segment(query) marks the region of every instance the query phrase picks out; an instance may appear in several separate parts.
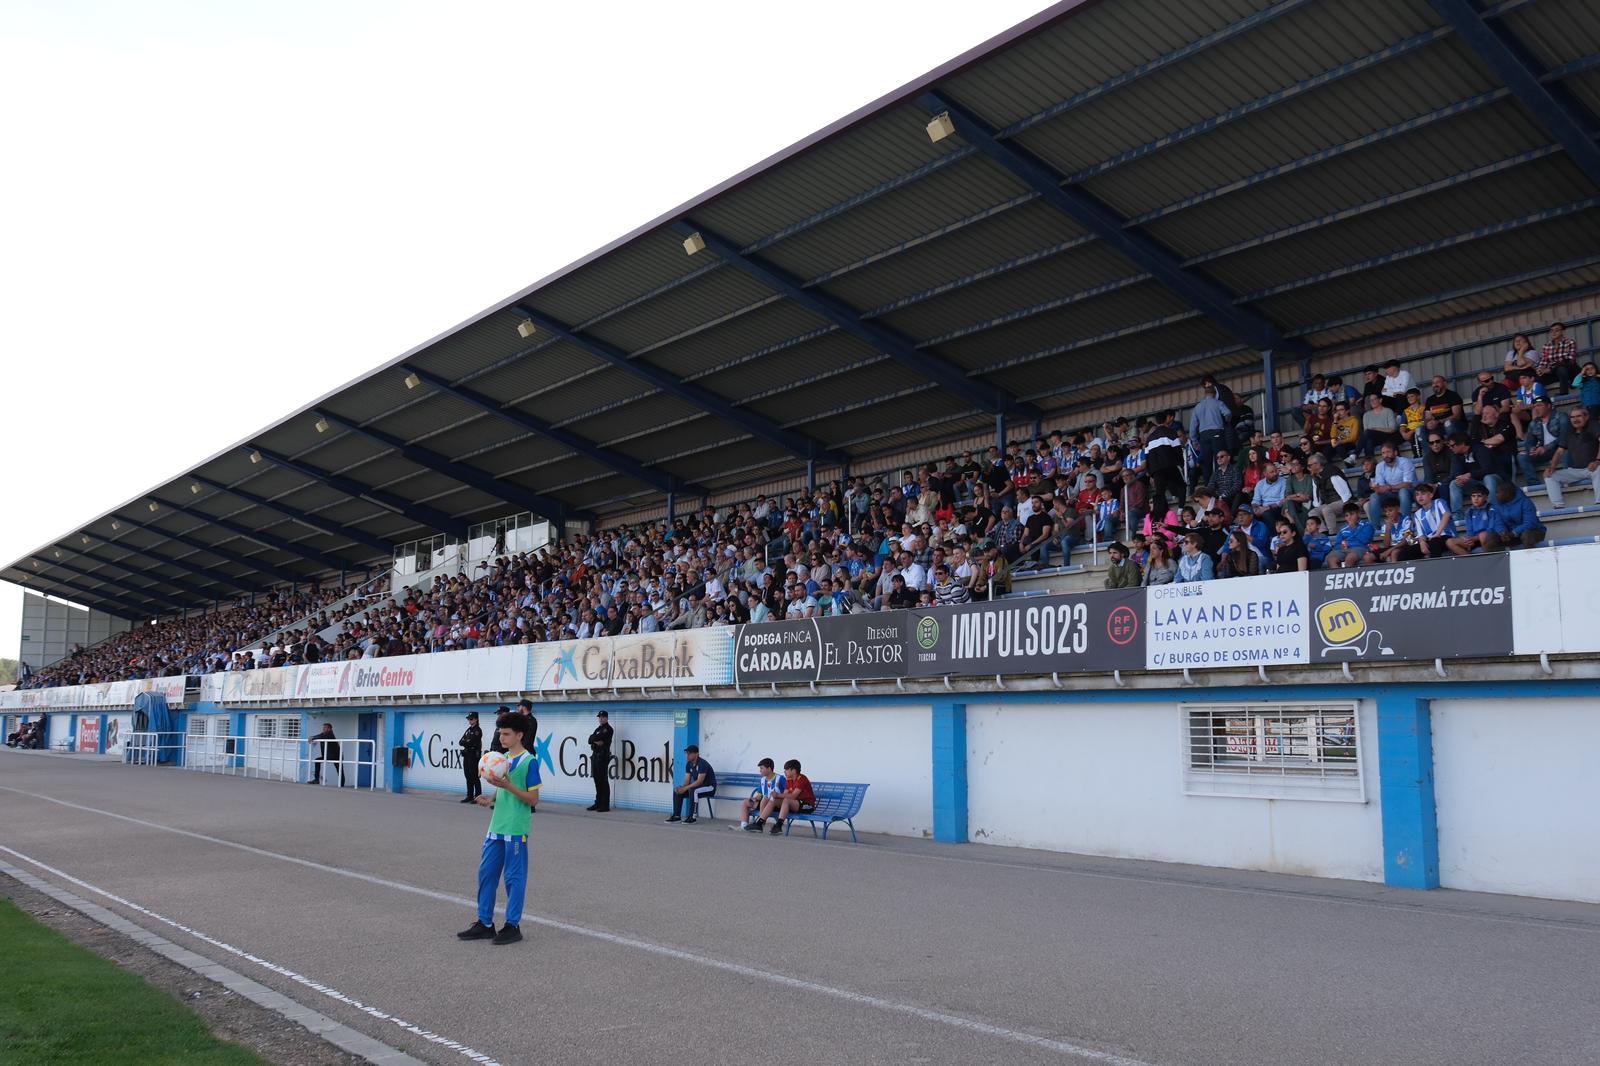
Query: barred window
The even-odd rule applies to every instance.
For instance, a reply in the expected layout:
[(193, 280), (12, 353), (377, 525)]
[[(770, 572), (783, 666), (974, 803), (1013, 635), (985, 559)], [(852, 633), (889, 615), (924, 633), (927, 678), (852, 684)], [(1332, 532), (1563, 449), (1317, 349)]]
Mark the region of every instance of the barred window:
[(266, 739), (298, 739), (300, 735), (300, 720), (298, 715), (274, 716), (263, 715), (256, 718), (255, 737)]
[(1186, 734), (1185, 792), (1189, 794), (1249, 797), (1365, 802), (1361, 768), (1359, 707), (1353, 700), (1317, 703), (1186, 704), (1183, 708)]

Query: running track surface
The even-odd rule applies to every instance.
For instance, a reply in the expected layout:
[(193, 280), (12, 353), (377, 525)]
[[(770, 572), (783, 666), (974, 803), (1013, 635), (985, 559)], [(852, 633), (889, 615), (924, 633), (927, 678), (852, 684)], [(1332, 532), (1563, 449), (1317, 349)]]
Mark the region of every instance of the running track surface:
[[(534, 817), (526, 940), (508, 948), (454, 939), (468, 923), (486, 812), (429, 795), (390, 796), (0, 751), (0, 861), (51, 881), (412, 1055), (436, 1063), (799, 1063), (1306, 1065), (1600, 1064), (1600, 907), (1446, 891), (1420, 893), (1358, 883), (875, 837), (814, 842), (802, 827), (789, 839), (729, 831), (727, 820), (682, 827), (635, 811), (596, 815), (549, 803)], [(475, 1060), (220, 948), (217, 940), (486, 1056)]]

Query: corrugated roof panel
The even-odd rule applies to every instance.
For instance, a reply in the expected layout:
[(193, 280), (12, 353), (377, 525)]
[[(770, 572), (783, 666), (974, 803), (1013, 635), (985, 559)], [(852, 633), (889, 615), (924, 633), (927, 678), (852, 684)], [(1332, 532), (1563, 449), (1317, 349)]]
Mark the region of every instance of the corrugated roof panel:
[(896, 362), (884, 362), (851, 374), (848, 381), (828, 377), (746, 405), (751, 409), (787, 426), (792, 426), (812, 435), (811, 425), (819, 413), (850, 405), (866, 412), (860, 405), (888, 398), (908, 389), (920, 389), (928, 385), (925, 378)]
[(1167, 315), (1192, 310), (1177, 297), (1152, 282), (1117, 291), (1092, 300), (1009, 323), (940, 345), (941, 353), (967, 367), (985, 367), (1024, 356), (1053, 346), (1083, 341)]
[(723, 267), (704, 274), (666, 295), (642, 302), (585, 331), (589, 335), (630, 353), (712, 319), (728, 314), (773, 295), (772, 290), (737, 269)]
[(1254, 12), (1260, 6), (1245, 0), (1201, 0), (1175, 5), (1159, 0), (1135, 0), (1125, 3), (1089, 5), (1073, 13), (1071, 17), (1007, 49), (1003, 54), (943, 82), (959, 101), (967, 102), (993, 123), (1004, 126), (1096, 86), (1135, 66), (1140, 66), (1218, 30)]
[[(1386, 128), (1495, 87), (1451, 41), (1442, 41), (1421, 52), (1293, 98), (1088, 180), (1086, 187), (1109, 202), (1123, 215), (1132, 217), (1265, 170), (1355, 140), (1371, 130)], [(1396, 145), (1379, 145), (1378, 152), (1396, 149)]]
[(614, 472), (609, 467), (584, 457), (570, 456), (556, 463), (530, 466), (529, 457), (519, 457), (513, 449), (497, 459), (493, 467), (497, 478), (532, 492), (548, 494), (564, 501), (568, 500), (568, 492), (559, 486), (587, 478), (608, 476)]
[(883, 321), (921, 343), (1100, 288), (1143, 273), (1105, 242), (1095, 242), (963, 287), (884, 316)]
[(871, 405), (869, 418), (864, 418), (861, 409), (809, 423), (807, 428), (812, 434), (830, 442), (856, 441), (869, 436), (876, 430), (899, 430), (905, 427), (920, 427), (930, 434), (951, 419), (972, 413), (972, 404), (967, 398), (936, 390), (932, 390), (882, 402)]
[(1475, 230), (1574, 202), (1589, 195), (1588, 183), (1582, 174), (1562, 160), (1552, 159), (1542, 165), (1521, 168), (1444, 190), (1421, 200), (1409, 202), (1206, 263), (1205, 270), (1235, 293), (1244, 294), (1359, 262), (1429, 244), (1444, 235), (1466, 234)]
[(848, 199), (858, 193), (929, 163), (946, 151), (928, 140), (923, 131), (928, 119), (925, 113), (913, 106), (895, 108), (816, 147), (692, 212), (693, 219), (743, 247)]
[[(807, 280), (835, 270), (912, 237), (943, 227), (1027, 191), (1020, 181), (982, 155), (971, 155), (936, 172), (871, 200), (847, 212), (788, 237), (757, 254), (799, 279)], [(921, 128), (906, 128), (905, 135), (926, 140), (926, 134)], [(946, 153), (959, 150), (951, 145)]]
[(642, 462), (658, 465), (673, 465), (676, 456), (693, 453), (708, 448), (725, 446), (729, 441), (749, 440), (749, 434), (740, 427), (713, 418), (705, 417), (665, 426), (643, 423), (614, 425), (607, 443), (611, 447)]
[[(816, 314), (789, 300), (778, 300), (712, 327), (653, 350), (644, 357), (652, 363), (688, 381), (714, 376), (715, 368), (743, 359), (771, 347), (824, 329), (828, 324)], [(797, 349), (772, 354), (779, 359), (788, 357)], [(715, 384), (700, 382), (715, 389)]]
[(1057, 397), (1073, 397), (1085, 387), (1082, 383), (1105, 378), (1125, 368), (1130, 376), (1118, 386), (1124, 392), (1139, 388), (1137, 367), (1184, 356), (1226, 344), (1231, 338), (1205, 320), (1196, 319), (1135, 337), (1120, 338), (1089, 349), (1070, 353), (1035, 363), (1024, 364), (993, 375), (992, 379), (1015, 394), (1052, 406), (1058, 405)]
[[(772, 445), (756, 440), (747, 440), (739, 444), (736, 451), (720, 451), (706, 452), (673, 460), (666, 465), (676, 474), (688, 480), (714, 487), (715, 475), (726, 471), (739, 470), (737, 477), (747, 476), (745, 472), (754, 469), (769, 469), (775, 466), (787, 467), (795, 463), (794, 457)], [(686, 511), (694, 505), (695, 501), (682, 501), (679, 506)]]
[(783, 391), (803, 382), (819, 379), (838, 379), (851, 373), (857, 367), (879, 364), (888, 358), (852, 337), (835, 332), (760, 360), (748, 361), (730, 360), (728, 367), (701, 380), (721, 395), (739, 398), (741, 402)]
[(1500, 26), (1523, 44), (1543, 69), (1552, 69), (1575, 59), (1600, 52), (1600, 12), (1590, 0), (1540, 0), (1535, 4), (1512, 12), (1500, 18)]
[[(580, 413), (589, 412), (567, 425), (571, 430), (592, 440), (603, 442), (619, 435), (639, 428), (681, 423), (705, 415), (702, 409), (681, 399), (665, 394), (657, 394), (642, 401), (630, 401), (600, 410), (596, 403), (585, 402)], [(583, 398), (574, 396), (575, 401)]]
[(1257, 306), (1272, 319), (1291, 329), (1393, 304), (1462, 288), (1486, 278), (1507, 276), (1594, 253), (1594, 226), (1600, 211), (1591, 210), (1583, 215), (1549, 222), (1368, 271), (1261, 301)]
[(1236, 38), (1074, 109), (1059, 118), (1024, 131), (1016, 141), (1064, 174), (1070, 174), (1269, 94), (1277, 93), (1317, 74), (1373, 53), (1438, 21), (1420, 0), (1344, 0), (1338, 3), (1310, 4), (1273, 22), (1269, 33)]
[(1150, 235), (1187, 254), (1222, 247), (1246, 238), (1270, 233), (1338, 210), (1400, 193), (1511, 157), (1547, 142), (1548, 138), (1531, 128), (1514, 103), (1507, 101), (1417, 129), (1392, 141), (1351, 152), (1283, 176), (1264, 181), (1160, 218), (1141, 227)]
[(616, 306), (695, 270), (702, 266), (684, 253), (681, 239), (668, 228), (645, 234), (580, 270), (569, 273), (527, 297), (524, 303), (569, 325), (576, 326)]
[(685, 403), (659, 391), (651, 384), (630, 374), (619, 371), (611, 371), (552, 390), (521, 402), (519, 407), (550, 424), (566, 427), (587, 436), (573, 421), (590, 412), (612, 410), (625, 405), (639, 402), (646, 397), (657, 397), (676, 404)]
[(927, 230), (928, 239), (910, 248), (889, 254), (824, 283), (823, 288), (864, 312), (988, 270), (1082, 236), (1084, 231), (1063, 213), (1038, 199), (993, 214), (975, 223), (941, 235)]
[(1567, 79), (1563, 84), (1569, 93), (1591, 114), (1600, 113), (1600, 70), (1592, 70), (1581, 75)]

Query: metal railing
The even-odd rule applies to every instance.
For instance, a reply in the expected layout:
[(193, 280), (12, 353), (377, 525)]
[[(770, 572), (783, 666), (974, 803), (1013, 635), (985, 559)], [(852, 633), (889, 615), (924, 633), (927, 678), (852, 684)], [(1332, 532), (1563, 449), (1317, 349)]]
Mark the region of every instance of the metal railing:
[(339, 738), (340, 758), (336, 760), (319, 757), (322, 745), (311, 738), (208, 734), (186, 734), (175, 732), (136, 732), (125, 735), (124, 762), (140, 765), (158, 765), (163, 757), (189, 771), (294, 782), (311, 782), (376, 790), (381, 785), (376, 740)]

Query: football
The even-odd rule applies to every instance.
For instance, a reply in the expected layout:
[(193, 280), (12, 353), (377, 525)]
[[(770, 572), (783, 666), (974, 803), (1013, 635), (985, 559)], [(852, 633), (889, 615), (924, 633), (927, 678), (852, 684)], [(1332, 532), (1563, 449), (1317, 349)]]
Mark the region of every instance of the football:
[(479, 776), (486, 779), (491, 776), (498, 777), (503, 777), (509, 772), (511, 764), (509, 759), (504, 753), (491, 751), (483, 754), (479, 761), (478, 768)]

